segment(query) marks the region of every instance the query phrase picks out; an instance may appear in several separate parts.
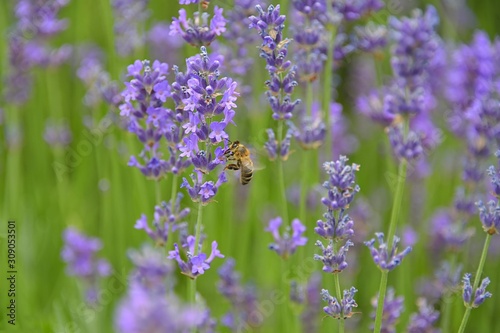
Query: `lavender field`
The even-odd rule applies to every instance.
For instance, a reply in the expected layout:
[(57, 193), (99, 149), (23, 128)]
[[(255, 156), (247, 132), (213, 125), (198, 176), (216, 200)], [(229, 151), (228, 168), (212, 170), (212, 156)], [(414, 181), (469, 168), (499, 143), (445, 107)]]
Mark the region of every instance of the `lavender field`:
[(8, 0), (0, 2), (0, 140), (0, 332), (83, 333), (327, 332), (500, 333), (500, 235), (500, 18), (494, 1), (438, 0), (285, 0), (273, 2), (250, 0)]

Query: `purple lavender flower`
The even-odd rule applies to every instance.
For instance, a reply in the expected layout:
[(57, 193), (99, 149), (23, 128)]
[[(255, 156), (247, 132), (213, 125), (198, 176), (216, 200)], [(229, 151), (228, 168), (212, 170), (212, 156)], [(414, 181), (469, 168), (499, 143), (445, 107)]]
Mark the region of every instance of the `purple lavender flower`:
[(72, 134), (68, 124), (66, 123), (61, 124), (57, 124), (53, 121), (49, 119), (46, 124), (45, 130), (43, 135), (44, 139), (50, 146), (55, 147), (67, 147), (71, 143), (72, 139)]
[(117, 330), (122, 333), (151, 332), (183, 332), (195, 329), (203, 323), (203, 310), (197, 307), (183, 305), (173, 293), (160, 293), (150, 290), (137, 280), (132, 280), (127, 294), (118, 307), (115, 317), (115, 325)]
[(360, 190), (359, 186), (355, 182), (355, 172), (359, 171), (359, 164), (346, 165), (348, 158), (344, 156), (340, 156), (338, 161), (326, 162), (323, 164), (323, 168), (329, 176), (329, 180), (323, 183), (323, 187), (328, 190), (328, 197), (322, 198), (322, 203), (327, 207), (329, 211), (340, 210), (348, 208), (356, 193)]
[(155, 206), (154, 220), (153, 221), (154, 230), (151, 229), (148, 224), (146, 215), (142, 214), (140, 219), (136, 220), (135, 228), (144, 230), (150, 238), (154, 241), (157, 246), (164, 246), (171, 233), (182, 227), (186, 223), (182, 221), (190, 212), (189, 208), (180, 209), (180, 202), (183, 196), (180, 192), (172, 209), (172, 202), (162, 202), (160, 206)]
[(283, 236), (280, 235), (279, 230), (282, 223), (282, 217), (277, 217), (270, 220), (268, 226), (265, 230), (272, 233), (275, 243), (270, 244), (269, 248), (285, 259), (294, 253), (299, 246), (304, 246), (307, 242), (307, 238), (302, 236), (306, 229), (301, 223), (298, 219), (294, 219), (291, 224), (292, 231), (292, 235), (290, 237), (290, 231), (288, 228), (284, 231)]
[[(210, 255), (208, 257), (204, 252), (195, 251), (195, 245), (196, 241), (194, 236), (188, 236), (187, 243), (182, 246), (187, 248), (186, 252), (187, 262), (182, 259), (178, 245), (174, 243), (174, 250), (169, 252), (168, 259), (173, 259), (177, 261), (182, 274), (194, 279), (203, 274), (210, 268), (210, 264), (216, 257), (225, 258), (217, 248), (218, 245), (216, 241), (213, 241)], [(200, 240), (199, 245), (199, 251), (201, 248), (202, 242)]]
[(320, 298), (321, 275), (319, 272), (315, 272), (310, 278), (306, 285), (300, 285), (293, 281), (291, 283), (290, 299), (295, 302), (304, 306), (304, 309), (300, 317), (304, 331), (311, 332), (316, 332), (318, 329), (318, 322), (317, 318), (320, 312), (321, 296)]
[(118, 107), (122, 100), (116, 82), (112, 81), (108, 72), (103, 68), (102, 59), (102, 52), (94, 48), (84, 52), (80, 62), (80, 66), (77, 70), (77, 75), (84, 84), (87, 89), (86, 93), (83, 99), (85, 105), (90, 106), (95, 106), (102, 100), (111, 105)]
[(322, 145), (325, 138), (326, 132), (326, 126), (323, 120), (319, 111), (319, 103), (313, 103), (311, 112), (311, 116), (302, 116), (301, 121), (298, 127), (297, 127), (291, 122), (288, 123), (294, 137), (303, 149), (316, 149)]
[(363, 26), (357, 26), (354, 28), (356, 38), (354, 43), (359, 50), (366, 52), (372, 52), (378, 49), (386, 46), (387, 42), (387, 28), (383, 25), (378, 25), (370, 21), (367, 25)]
[(441, 263), (437, 270), (436, 270), (432, 279), (426, 279), (421, 282), (418, 288), (418, 293), (434, 304), (439, 301), (443, 297), (449, 297), (457, 292), (460, 288), (460, 281), (462, 266), (458, 265), (455, 269), (451, 267), (450, 263), (445, 261), (446, 262)]
[(387, 129), (388, 134), (391, 145), (396, 156), (399, 160), (404, 159), (408, 161), (415, 161), (423, 155), (424, 151), (420, 138), (415, 132), (409, 132), (405, 139), (405, 137), (403, 133), (403, 129), (401, 125), (397, 126), (392, 126)]
[(336, 241), (343, 239), (351, 238), (354, 234), (353, 227), (354, 223), (348, 214), (347, 215), (343, 209), (341, 209), (337, 218), (331, 209), (324, 214), (325, 221), (319, 220), (317, 222), (317, 227), (314, 228), (314, 231), (320, 236), (327, 239), (332, 239)]
[(500, 232), (500, 205), (496, 202), (491, 200), (487, 203), (487, 207), (482, 201), (477, 201), (476, 205), (479, 211), (479, 216), (483, 226), (483, 230), (490, 235), (499, 234)]
[(218, 289), (221, 294), (231, 302), (231, 310), (225, 314), (222, 320), (223, 325), (229, 327), (234, 331), (238, 331), (244, 328), (259, 323), (254, 323), (251, 315), (257, 308), (257, 301), (254, 288), (250, 285), (243, 286), (241, 283), (241, 277), (239, 273), (234, 270), (235, 262), (233, 258), (228, 258), (218, 271), (220, 279), (218, 285)]
[(217, 194), (218, 189), (223, 183), (227, 182), (227, 180), (225, 172), (220, 173), (217, 182), (209, 181), (203, 182), (203, 174), (201, 171), (195, 170), (195, 173), (190, 175), (193, 185), (190, 184), (186, 178), (184, 178), (180, 188), (186, 188), (191, 199), (195, 202), (201, 202), (205, 205), (213, 201), (213, 197)]
[(336, 297), (330, 295), (327, 289), (322, 289), (321, 294), (323, 301), (325, 301), (329, 304), (323, 308), (324, 312), (328, 315), (336, 319), (344, 319), (352, 317), (355, 314), (352, 309), (358, 306), (354, 299), (354, 294), (358, 291), (353, 286), (348, 290), (343, 290), (343, 299), (339, 302)]
[(420, 312), (412, 314), (410, 318), (410, 322), (407, 328), (407, 333), (440, 333), (440, 330), (433, 327), (438, 319), (439, 317), (439, 312), (434, 309), (433, 306), (428, 304), (425, 298), (420, 298), (416, 301)]
[(436, 32), (434, 30), (439, 21), (439, 17), (435, 8), (429, 5), (425, 13), (419, 10), (414, 10), (411, 18), (405, 18), (399, 19), (393, 16), (389, 20), (389, 24), (391, 28), (391, 37), (395, 44), (391, 61), (393, 69), (398, 76), (409, 79), (425, 73), (439, 45)]
[(404, 257), (410, 253), (412, 249), (411, 247), (406, 247), (402, 252), (398, 253), (398, 247), (400, 240), (398, 236), (394, 236), (392, 245), (389, 250), (388, 245), (384, 240), (384, 234), (380, 232), (375, 233), (378, 240), (379, 244), (378, 250), (374, 247), (375, 239), (371, 239), (370, 241), (366, 241), (365, 244), (370, 249), (373, 259), (375, 263), (381, 270), (385, 270), (389, 271), (394, 269), (400, 264)]
[[(381, 331), (388, 333), (395, 333), (396, 331), (395, 327), (404, 309), (404, 298), (401, 296), (395, 298), (395, 292), (393, 288), (388, 288), (387, 294), (384, 300), (383, 313), (382, 324)], [(378, 305), (378, 296), (372, 299), (371, 304), (375, 309)], [(371, 315), (372, 319), (375, 318), (375, 311)]]
[(130, 55), (134, 50), (144, 46), (145, 34), (140, 28), (148, 18), (150, 16), (150, 12), (147, 8), (149, 0), (132, 1), (130, 0), (114, 0), (112, 3), (114, 13), (115, 21), (114, 31), (116, 36), (116, 44), (115, 46), (119, 54), (122, 56)]
[(150, 291), (164, 292), (174, 286), (165, 283), (165, 281), (173, 271), (173, 268), (170, 261), (165, 256), (162, 251), (161, 251), (148, 245), (143, 247), (140, 251), (132, 250), (128, 252), (128, 256), (134, 265), (135, 269), (132, 278), (139, 282)]
[(68, 275), (80, 277), (88, 286), (86, 293), (87, 302), (92, 303), (96, 302), (98, 284), (100, 278), (110, 275), (112, 270), (110, 264), (104, 259), (97, 259), (96, 254), (102, 247), (101, 241), (96, 238), (86, 237), (71, 226), (64, 231), (63, 236), (65, 245), (61, 252), (61, 256), (63, 260), (67, 265), (66, 271)]
[(193, 19), (187, 17), (186, 11), (183, 9), (179, 9), (179, 18), (174, 17), (170, 27), (170, 35), (179, 35), (187, 42), (192, 45), (197, 47), (210, 45), (214, 41), (216, 37), (222, 34), (226, 29), (226, 19), (222, 16), (223, 9), (215, 6), (213, 16), (209, 23), (209, 14), (205, 12), (195, 12)]
[(58, 19), (58, 15), (60, 10), (67, 5), (68, 1), (39, 1), (21, 0), (16, 3), (14, 11), (15, 16), (17, 20), (13, 27), (9, 37), (9, 71), (6, 77), (8, 83), (6, 86), (5, 97), (8, 101), (20, 104), (24, 103), (29, 96), (31, 81), (30, 69), (36, 66), (48, 67), (49, 66), (58, 66), (68, 60), (72, 52), (72, 48), (68, 45), (63, 45), (57, 49), (49, 45), (49, 40), (67, 28), (67, 21)]
[(323, 268), (323, 272), (335, 274), (342, 272), (348, 265), (346, 261), (346, 254), (349, 248), (354, 245), (351, 240), (346, 241), (345, 245), (341, 246), (335, 253), (333, 240), (330, 240), (327, 247), (324, 246), (322, 242), (318, 240), (315, 244), (316, 245), (321, 248), (323, 255), (314, 254), (314, 260), (321, 260), (324, 264)]
[(488, 277), (483, 279), (480, 286), (475, 290), (474, 298), (472, 301), (473, 288), (470, 280), (472, 276), (470, 273), (466, 273), (462, 279), (463, 285), (463, 294), (462, 294), (465, 306), (475, 308), (479, 307), (486, 299), (492, 297), (491, 293), (486, 291), (486, 287), (489, 285), (490, 281)]

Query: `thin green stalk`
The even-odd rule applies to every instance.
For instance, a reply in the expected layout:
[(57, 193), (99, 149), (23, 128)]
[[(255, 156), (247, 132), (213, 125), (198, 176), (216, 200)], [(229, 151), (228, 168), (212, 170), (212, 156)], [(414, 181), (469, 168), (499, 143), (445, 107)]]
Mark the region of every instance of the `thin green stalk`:
[[(172, 182), (171, 195), (171, 207), (172, 211), (174, 210), (177, 194), (177, 187), (179, 175), (173, 174)], [(167, 240), (165, 247), (166, 252), (170, 251), (172, 249), (173, 241), (173, 235), (171, 227), (168, 231)]]
[[(474, 295), (480, 281), (487, 255), (491, 239), (491, 235), (487, 234), (483, 248), (482, 254), (480, 260), (474, 281), (473, 289), (473, 295)], [(460, 327), (458, 331), (458, 333), (463, 333), (467, 324), (470, 314), (470, 312), (472, 308), (471, 306), (467, 306)]]
[[(302, 180), (300, 196), (299, 211), (299, 216), (302, 223), (306, 223), (307, 215), (307, 209), (306, 205), (307, 201), (308, 185), (308, 180), (309, 180), (307, 176), (310, 172), (309, 167), (309, 160), (308, 155), (309, 155), (307, 150), (303, 150), (302, 165)], [(313, 91), (312, 83), (308, 83), (306, 86), (306, 92), (305, 96), (306, 104), (307, 115), (310, 116), (312, 115)]]
[[(330, 105), (331, 101), (333, 86), (332, 87), (333, 65), (333, 54), (334, 44), (336, 36), (337, 28), (334, 24), (328, 24), (327, 29), (327, 33), (329, 37), (327, 49), (327, 57), (325, 67), (325, 71), (323, 86), (322, 103), (322, 107), (324, 114), (325, 123), (327, 124), (327, 129), (325, 141), (326, 158), (328, 161), (332, 154), (332, 149), (333, 143), (332, 141), (333, 133), (331, 133)], [(331, 6), (328, 6), (328, 11), (331, 11)]]
[(161, 193), (160, 182), (158, 179), (155, 183), (155, 194), (156, 204), (158, 204), (159, 205), (161, 201)]
[[(335, 289), (338, 301), (341, 302), (343, 296), (340, 284), (340, 278), (338, 273), (334, 273), (334, 279)], [(339, 333), (344, 333), (345, 326), (345, 322), (344, 318), (340, 318), (339, 321)], [(334, 253), (337, 253), (338, 249), (338, 244), (334, 241), (333, 246)], [(338, 220), (339, 213), (336, 211), (335, 213), (334, 211), (335, 220)]]
[[(400, 162), (395, 193), (391, 215), (391, 218), (389, 227), (389, 231), (387, 235), (386, 241), (389, 246), (392, 246), (392, 241), (394, 237), (400, 212), (406, 178), (407, 166), (407, 161), (404, 159)], [(388, 271), (382, 271), (380, 284), (374, 331), (374, 333), (380, 333), (382, 322), (383, 308), (387, 286)]]
[[(281, 195), (283, 220), (285, 221), (285, 225), (288, 226), (291, 224), (288, 218), (288, 211), (286, 195), (286, 189), (284, 176), (283, 161), (279, 156), (278, 159), (278, 163), (279, 183)], [(278, 131), (277, 135), (278, 137), (278, 141), (281, 145), (283, 138), (283, 120), (278, 120)]]
[[(281, 306), (281, 320), (283, 324), (283, 332), (291, 332), (291, 323), (290, 304), (290, 280), (286, 279), (284, 282), (280, 280), (283, 290), (285, 300)], [(281, 258), (282, 264), (282, 272), (290, 272), (290, 259)], [(281, 279), (281, 274), (279, 274), (279, 275)]]
[(388, 234), (386, 239), (388, 244), (392, 244), (392, 240), (395, 234), (401, 208), (401, 205), (403, 197), (404, 188), (406, 180), (407, 166), (407, 162), (404, 158), (400, 163), (399, 167), (394, 200)]
[[(450, 327), (451, 312), (452, 306), (451, 306), (453, 299), (454, 294), (452, 293), (448, 293), (450, 294), (445, 294), (445, 295), (442, 301), (442, 307), (441, 311), (442, 315), (442, 319), (441, 324), (442, 332), (448, 332)], [(452, 272), (455, 268), (455, 266), (457, 258), (457, 254), (453, 253), (451, 258), (450, 261), (450, 268)]]
[[(199, 245), (201, 232), (202, 220), (202, 209), (203, 205), (201, 201), (200, 201), (198, 205), (198, 212), (197, 221), (195, 229), (195, 244), (193, 256), (197, 255), (199, 251)], [(196, 279), (193, 279), (192, 284), (191, 282), (191, 287), (189, 290), (189, 299), (192, 304), (196, 303), (195, 302), (196, 288)]]
[(387, 270), (383, 270), (381, 275), (381, 279), (379, 289), (378, 300), (377, 304), (376, 317), (374, 329), (374, 332), (379, 333), (381, 330), (382, 321), (383, 309), (386, 291), (387, 288), (388, 272)]

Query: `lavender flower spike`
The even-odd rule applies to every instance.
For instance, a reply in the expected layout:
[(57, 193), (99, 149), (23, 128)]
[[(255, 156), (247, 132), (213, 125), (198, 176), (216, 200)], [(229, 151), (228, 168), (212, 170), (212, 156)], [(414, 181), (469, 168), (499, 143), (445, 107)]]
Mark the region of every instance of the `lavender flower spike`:
[(349, 248), (354, 245), (351, 240), (347, 240), (346, 244), (341, 247), (336, 253), (334, 251), (333, 240), (330, 240), (329, 244), (326, 248), (319, 239), (315, 244), (315, 245), (321, 248), (323, 256), (314, 254), (314, 260), (320, 260), (324, 263), (323, 271), (327, 273), (339, 273), (345, 269), (348, 265), (346, 261), (346, 254)]
[(264, 230), (271, 232), (275, 241), (274, 243), (270, 244), (269, 248), (275, 251), (282, 257), (286, 259), (287, 258), (296, 251), (299, 246), (304, 246), (307, 242), (307, 238), (302, 236), (306, 229), (304, 225), (297, 219), (293, 219), (291, 227), (293, 232), (290, 238), (290, 230), (287, 228), (282, 236), (280, 236), (279, 229), (282, 223), (282, 217), (276, 217), (278, 218), (270, 219), (268, 227)]
[(487, 277), (483, 279), (480, 286), (476, 290), (474, 299), (471, 305), (473, 289), (472, 288), (471, 279), (470, 281), (472, 275), (470, 273), (466, 273), (462, 279), (463, 283), (463, 292), (462, 294), (465, 306), (468, 308), (470, 307), (475, 308), (479, 307), (486, 299), (492, 297), (491, 293), (486, 291), (486, 287), (490, 284), (490, 279)]
[(80, 277), (91, 286), (86, 290), (86, 299), (89, 303), (93, 303), (97, 301), (98, 292), (97, 287), (99, 277), (109, 276), (112, 270), (110, 265), (105, 259), (96, 259), (96, 252), (100, 250), (102, 246), (101, 241), (96, 238), (87, 237), (71, 227), (64, 230), (63, 237), (65, 245), (61, 252), (61, 257), (67, 264), (66, 271), (68, 275)]
[(500, 205), (496, 201), (490, 200), (487, 204), (487, 208), (482, 201), (477, 201), (476, 205), (479, 211), (479, 216), (483, 226), (483, 230), (490, 235), (496, 234), (500, 234)]
[(339, 304), (337, 299), (329, 294), (328, 290), (322, 288), (321, 295), (324, 301), (328, 302), (328, 306), (325, 306), (323, 309), (326, 314), (336, 319), (344, 319), (352, 317), (355, 313), (351, 310), (358, 305), (357, 304), (354, 299), (354, 295), (358, 290), (352, 286), (349, 290), (343, 290), (343, 298)]
[[(204, 272), (210, 268), (210, 263), (216, 258), (214, 257), (225, 258), (217, 248), (218, 245), (216, 241), (212, 241), (212, 248), (210, 256), (209, 255), (208, 259), (206, 254), (202, 252), (198, 252), (198, 254), (194, 256), (195, 250), (195, 236), (187, 236), (187, 244), (183, 244), (183, 247), (187, 247), (189, 249), (186, 253), (187, 258), (187, 262), (182, 259), (180, 253), (178, 245), (174, 243), (174, 250), (169, 252), (168, 259), (175, 259), (178, 263), (181, 270), (181, 273), (193, 279), (197, 278), (200, 275), (204, 274)], [(201, 249), (201, 242), (199, 245)]]
[(374, 248), (375, 239), (371, 239), (371, 240), (363, 243), (369, 247), (372, 256), (375, 263), (381, 270), (385, 270), (389, 271), (392, 270), (400, 264), (404, 257), (410, 253), (412, 249), (411, 247), (407, 247), (406, 249), (399, 253), (397, 253), (398, 247), (400, 241), (399, 237), (395, 236), (394, 235), (392, 247), (389, 249), (387, 244), (384, 240), (384, 234), (379, 232), (375, 234), (379, 243), (378, 249)]
[(328, 197), (322, 198), (322, 202), (329, 210), (338, 210), (347, 208), (354, 198), (354, 195), (360, 190), (359, 186), (355, 183), (355, 172), (359, 171), (359, 165), (353, 163), (351, 166), (345, 164), (349, 159), (345, 156), (340, 156), (338, 161), (332, 162), (326, 162), (323, 164), (323, 168), (329, 176), (329, 180), (323, 183), (323, 187), (328, 190)]
[(411, 315), (409, 324), (407, 330), (408, 333), (440, 333), (440, 330), (433, 327), (439, 317), (439, 312), (434, 309), (432, 305), (428, 305), (425, 298), (419, 298), (417, 301), (419, 312)]

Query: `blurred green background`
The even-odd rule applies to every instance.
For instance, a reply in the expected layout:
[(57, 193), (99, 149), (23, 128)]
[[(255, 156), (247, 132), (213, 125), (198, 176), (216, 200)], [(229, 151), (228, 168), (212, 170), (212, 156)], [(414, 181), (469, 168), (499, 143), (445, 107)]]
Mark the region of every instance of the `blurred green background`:
[[(126, 290), (126, 277), (132, 266), (126, 255), (128, 250), (149, 242), (146, 234), (132, 227), (143, 212), (151, 220), (155, 204), (155, 182), (146, 180), (138, 170), (127, 166), (129, 155), (138, 153), (141, 147), (136, 138), (113, 124), (102, 137), (94, 136), (95, 142), (88, 145), (92, 136), (82, 122), (85, 116), (97, 123), (109, 112), (117, 112), (103, 103), (92, 109), (82, 104), (85, 88), (75, 74), (77, 62), (54, 68), (35, 68), (32, 72), (34, 81), (30, 98), (23, 106), (0, 103), (4, 113), (0, 131), (0, 227), (1, 241), (0, 327), (2, 331), (39, 332), (113, 332), (113, 317), (116, 306)], [(275, 182), (277, 173), (275, 163), (260, 159), (264, 168), (256, 172), (250, 185), (243, 188), (233, 179), (221, 188), (216, 201), (204, 210), (204, 226), (209, 240), (217, 240), (222, 253), (235, 259), (244, 281), (253, 281), (258, 287), (260, 300), (278, 287), (283, 275), (279, 256), (267, 249), (272, 237), (263, 231), (269, 218), (279, 214), (279, 196)], [(389, 281), (405, 299), (405, 311), (400, 321), (400, 332), (406, 327), (410, 313), (416, 310), (416, 282), (435, 268), (426, 246), (428, 219), (437, 207), (450, 205), (460, 176), (458, 166), (463, 145), (445, 130), (444, 142), (428, 157), (435, 171), (422, 182), (408, 182), (405, 193), (403, 216), (419, 233), (419, 242), (400, 268), (389, 275)], [(349, 160), (362, 166), (357, 178), (362, 190), (353, 205), (363, 198), (372, 207), (373, 219), (386, 225), (390, 215), (391, 191), (385, 175), (395, 168), (390, 159), (384, 157), (387, 137), (383, 131), (355, 113), (346, 82), (353, 63), (340, 68), (339, 102), (343, 104), (350, 131), (359, 139), (359, 147)], [(95, 43), (105, 54), (105, 67), (122, 90), (126, 66), (135, 60), (151, 57), (146, 47), (129, 57), (119, 57), (114, 48), (113, 17), (110, 2), (97, 0), (75, 0), (62, 10), (60, 17), (69, 19), (69, 27), (50, 42), (54, 45)], [(75, 226), (86, 234), (101, 238), (104, 245), (100, 255), (110, 261), (117, 273), (104, 284), (119, 282), (116, 290), (95, 309), (87, 307), (81, 297), (82, 287), (75, 278), (66, 276), (60, 254), (63, 245), (61, 235), (66, 226)], [(359, 322), (360, 332), (367, 331), (370, 321), (370, 300), (376, 293), (380, 277), (364, 244), (356, 243), (358, 258), (353, 270), (341, 276), (342, 288), (356, 286), (360, 314), (352, 319)], [(235, 120), (238, 126), (230, 129), (229, 136), (257, 146), (262, 144), (264, 129), (273, 125), (265, 99), (255, 95), (253, 100), (240, 99)], [(500, 313), (500, 265), (498, 251), (489, 255), (484, 274), (493, 280), (489, 288), (494, 296), (471, 314), (467, 332), (499, 332), (500, 326), (494, 315)], [(500, 12), (496, 10), (496, 1), (467, 1), (477, 20), (471, 28), (460, 30), (444, 17), (439, 31), (451, 42), (468, 41), (475, 28), (486, 30), (492, 38), (500, 31)], [(5, 264), (5, 238), (7, 218), (17, 221), (17, 324), (15, 328), (6, 325)], [(198, 282), (198, 287), (216, 317), (220, 317), (230, 306), (215, 289), (219, 260)], [(68, 148), (52, 148), (42, 138), (48, 118), (67, 120), (74, 138)], [(2, 77), (9, 69), (7, 36), (14, 19), (12, 12), (15, 2), (8, 0), (0, 3), (0, 68)], [(169, 22), (179, 8), (177, 0), (154, 1), (149, 4), (151, 15), (144, 29), (158, 21)], [(315, 158), (293, 147), (296, 151), (285, 164), (287, 186), (300, 185), (299, 168), (301, 158)], [(308, 231), (311, 242), (292, 259), (292, 275), (299, 275), (304, 268), (303, 260), (315, 254), (314, 235)], [(265, 75), (262, 59), (258, 58), (256, 72), (248, 82), (263, 95)], [(457, 330), (464, 309), (460, 297), (454, 297), (453, 302), (453, 331)], [(462, 256), (465, 271), (475, 272), (480, 250)], [(276, 310), (266, 321), (260, 332), (278, 331), (280, 326)], [(322, 213), (321, 205), (308, 211), (306, 225), (312, 229)], [(484, 237), (477, 217), (475, 223), (476, 235), (468, 246), (480, 249)], [(62, 163), (69, 158), (76, 162), (59, 177), (54, 168), (54, 162)], [(413, 214), (411, 196), (417, 192), (424, 198), (418, 214)], [(161, 181), (162, 200), (170, 200), (171, 178)], [(321, 184), (326, 176), (312, 165), (310, 180)], [(19, 131), (21, 142), (16, 145), (7, 145), (6, 136), (13, 131)], [(192, 208), (188, 220), (191, 226), (195, 224), (196, 210), (189, 198), (184, 198), (183, 205)], [(333, 331), (336, 326), (330, 318), (320, 319), (322, 332)], [(178, 275), (177, 294), (185, 296), (186, 278)], [(195, 48), (185, 46), (179, 60), (198, 52)], [(324, 275), (322, 286), (333, 290), (332, 278)], [(421, 7), (437, 1), (418, 1), (408, 7)], [(298, 208), (290, 204), (289, 216), (298, 217)], [(371, 225), (368, 218), (367, 228), (371, 233), (382, 225)], [(218, 1), (222, 7), (231, 8), (230, 1)]]

